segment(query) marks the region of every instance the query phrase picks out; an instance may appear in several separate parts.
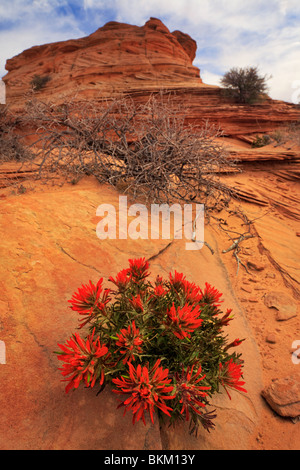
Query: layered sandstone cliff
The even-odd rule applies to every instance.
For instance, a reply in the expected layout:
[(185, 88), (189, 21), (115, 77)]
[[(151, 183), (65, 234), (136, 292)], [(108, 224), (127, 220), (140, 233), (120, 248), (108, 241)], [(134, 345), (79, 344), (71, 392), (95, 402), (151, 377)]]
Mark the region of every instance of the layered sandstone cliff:
[(65, 99), (76, 94), (81, 98), (86, 98), (107, 95), (132, 89), (153, 89), (172, 86), (183, 87), (189, 85), (198, 86), (202, 83), (199, 69), (192, 65), (196, 50), (196, 42), (187, 35), (178, 31), (171, 33), (165, 25), (158, 19), (152, 18), (141, 27), (111, 21), (87, 37), (33, 47), (7, 61), (6, 66), (8, 73), (4, 78), (7, 88), (7, 103), (12, 104), (20, 104), (24, 99), (24, 94), (29, 93), (31, 89), (31, 81), (34, 75), (46, 76), (51, 79), (43, 90), (43, 97), (50, 97), (56, 101)]

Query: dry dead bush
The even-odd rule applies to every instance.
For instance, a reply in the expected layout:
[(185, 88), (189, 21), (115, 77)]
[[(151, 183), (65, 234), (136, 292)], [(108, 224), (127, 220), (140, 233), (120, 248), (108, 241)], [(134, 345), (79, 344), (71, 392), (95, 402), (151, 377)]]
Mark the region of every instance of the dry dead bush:
[(300, 122), (298, 121), (299, 122), (294, 122), (286, 125), (280, 128), (275, 130), (271, 135), (271, 137), (277, 144), (278, 145), (285, 145), (300, 146)]
[(297, 146), (300, 146), (300, 121), (293, 123), (287, 128), (287, 137), (291, 142)]
[(26, 126), (35, 129), (36, 139), (34, 143), (39, 163), (39, 175), (46, 177), (60, 170), (70, 181), (75, 181), (84, 174), (93, 175), (101, 182), (107, 182), (116, 187), (126, 183), (126, 190), (134, 197), (145, 198), (152, 202), (168, 202), (175, 200), (201, 202), (208, 208), (228, 203), (230, 190), (220, 181), (220, 174), (230, 170), (235, 163), (229, 158), (226, 150), (219, 141), (220, 133), (218, 129), (204, 122), (201, 129), (185, 125), (183, 115), (173, 107), (171, 95), (152, 95), (145, 104), (136, 104), (129, 98), (124, 97), (100, 102), (68, 102), (60, 106), (33, 100), (28, 102), (26, 112), (23, 118)]
[(18, 119), (11, 114), (7, 106), (3, 105), (4, 106), (0, 106), (0, 162), (17, 161), (22, 162), (31, 158), (31, 153), (28, 147), (24, 145), (20, 136), (17, 131)]

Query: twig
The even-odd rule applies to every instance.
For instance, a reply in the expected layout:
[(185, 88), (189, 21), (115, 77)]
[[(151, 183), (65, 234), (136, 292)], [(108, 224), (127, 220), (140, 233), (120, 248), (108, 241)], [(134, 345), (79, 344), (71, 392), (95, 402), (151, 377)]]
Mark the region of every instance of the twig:
[(227, 253), (232, 250), (237, 248), (240, 242), (247, 239), (255, 237), (254, 236), (254, 235), (250, 233), (246, 233), (246, 234), (241, 235), (238, 239), (234, 241), (232, 245), (227, 249), (222, 251), (222, 253)]

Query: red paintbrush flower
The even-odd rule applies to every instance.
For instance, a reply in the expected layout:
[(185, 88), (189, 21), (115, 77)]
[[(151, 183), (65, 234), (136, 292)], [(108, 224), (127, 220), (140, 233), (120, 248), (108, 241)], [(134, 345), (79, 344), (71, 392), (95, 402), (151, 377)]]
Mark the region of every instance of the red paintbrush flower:
[(162, 276), (157, 275), (155, 282), (155, 284), (156, 286), (161, 285), (163, 284), (163, 280)]
[(178, 291), (184, 287), (185, 277), (183, 274), (184, 273), (178, 273), (175, 269), (175, 272), (173, 276), (172, 273), (169, 273), (169, 279), (171, 284), (174, 288), (177, 292)]
[(215, 307), (220, 306), (220, 305), (223, 300), (221, 302), (220, 297), (221, 298), (223, 294), (206, 282), (204, 291), (200, 291), (202, 292), (202, 301), (207, 304), (211, 304), (215, 306)]
[(143, 312), (144, 310), (143, 304), (142, 301), (140, 294), (139, 293), (136, 297), (132, 296), (132, 297), (129, 301), (133, 307), (137, 312)]
[(182, 308), (178, 306), (176, 310), (173, 302), (172, 308), (167, 312), (168, 319), (166, 323), (170, 328), (176, 337), (182, 339), (186, 337), (190, 338), (190, 333), (194, 331), (197, 328), (201, 326), (203, 320), (199, 318), (200, 313), (199, 310), (199, 306), (193, 307), (195, 306), (186, 304)]
[(234, 363), (232, 358), (224, 364), (219, 363), (219, 369), (220, 379), (221, 383), (225, 389), (230, 399), (231, 397), (226, 387), (228, 387), (247, 393), (247, 392), (242, 386), (246, 383), (240, 380), (241, 376), (242, 378), (241, 364)]
[(239, 340), (241, 339), (235, 339), (234, 341), (229, 344), (224, 348), (224, 352), (228, 350), (228, 349), (232, 347), (236, 347), (240, 345), (245, 339)]
[(130, 270), (128, 268), (122, 270), (117, 274), (115, 279), (111, 276), (109, 277), (109, 281), (113, 282), (118, 288), (120, 292), (124, 292), (130, 282), (131, 278)]
[(125, 290), (127, 286), (131, 279), (131, 274), (129, 269), (127, 268), (122, 270), (116, 275), (115, 279), (111, 276), (109, 277), (109, 281), (113, 282), (119, 289), (120, 290)]
[(141, 419), (146, 424), (144, 413), (148, 411), (153, 424), (153, 413), (156, 407), (169, 416), (172, 409), (166, 405), (165, 401), (175, 398), (169, 395), (173, 390), (173, 386), (168, 384), (172, 381), (168, 377), (169, 369), (163, 369), (160, 365), (160, 360), (157, 360), (153, 367), (149, 371), (148, 366), (138, 365), (136, 369), (129, 362), (129, 377), (112, 379), (113, 382), (120, 390), (113, 390), (114, 393), (121, 394), (129, 394), (129, 397), (118, 406), (125, 406), (124, 414), (130, 409), (133, 413), (133, 424)]
[(125, 328), (120, 331), (120, 334), (117, 334), (118, 340), (115, 345), (125, 348), (120, 350), (121, 354), (125, 354), (123, 361), (124, 365), (128, 361), (135, 360), (134, 354), (140, 354), (142, 351), (141, 347), (140, 347), (143, 342), (142, 338), (140, 337), (139, 330), (136, 326), (134, 320), (131, 325), (129, 325), (127, 329)]
[(138, 259), (129, 259), (129, 264), (130, 266), (129, 271), (131, 275), (133, 280), (137, 282), (144, 280), (145, 278), (149, 276), (149, 272), (147, 270), (149, 267), (149, 263), (144, 259), (146, 258), (140, 258)]
[(183, 368), (181, 375), (175, 372), (176, 388), (176, 394), (180, 399), (179, 401), (182, 405), (181, 414), (185, 413), (186, 419), (188, 422), (189, 418), (189, 411), (192, 410), (198, 414), (203, 414), (199, 409), (205, 407), (203, 400), (208, 394), (203, 390), (210, 390), (211, 386), (201, 386), (197, 384), (204, 379), (205, 375), (200, 378), (201, 370), (201, 365), (197, 371), (193, 376), (193, 372), (195, 365), (194, 363), (191, 368), (187, 367), (186, 372)]
[(154, 291), (154, 296), (159, 297), (160, 297), (164, 296), (167, 292), (161, 284), (159, 284), (155, 286)]
[[(105, 362), (109, 357), (108, 349), (105, 345), (101, 345), (99, 337), (94, 339), (95, 328), (90, 336), (89, 334), (85, 342), (76, 332), (64, 345), (58, 344), (62, 351), (62, 353), (58, 353), (58, 359), (65, 362), (60, 370), (62, 371), (62, 375), (65, 376), (71, 375), (72, 376), (64, 380), (69, 381), (69, 382), (66, 388), (66, 393), (73, 388), (77, 389), (81, 381), (83, 381), (87, 387), (93, 387), (98, 379), (101, 386), (104, 381), (104, 366)], [(100, 359), (105, 356), (105, 359)]]
[[(108, 289), (103, 290), (102, 283), (104, 278), (101, 278), (95, 286), (90, 280), (88, 285), (82, 285), (69, 301), (72, 304), (71, 309), (78, 312), (81, 315), (83, 315), (86, 317), (81, 320), (82, 322), (80, 328), (84, 326), (88, 322), (95, 316), (100, 313), (104, 313), (106, 304), (110, 301), (109, 294), (110, 290)], [(102, 298), (100, 299), (102, 292), (103, 292)]]
[(233, 319), (233, 314), (231, 317), (230, 315), (232, 311), (232, 309), (227, 309), (226, 313), (224, 314), (222, 318), (219, 319), (218, 323), (221, 327), (226, 326), (228, 326), (229, 322)]
[(185, 295), (186, 301), (192, 304), (195, 303), (199, 303), (202, 299), (202, 293), (200, 287), (195, 284), (196, 283), (190, 283), (189, 281), (185, 280), (183, 282), (183, 290)]

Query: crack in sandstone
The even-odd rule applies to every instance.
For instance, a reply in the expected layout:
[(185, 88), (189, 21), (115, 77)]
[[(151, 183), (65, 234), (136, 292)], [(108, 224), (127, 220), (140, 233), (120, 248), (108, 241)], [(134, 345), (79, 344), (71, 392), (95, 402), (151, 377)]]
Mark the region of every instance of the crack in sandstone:
[(64, 248), (57, 243), (56, 244), (64, 254), (68, 256), (71, 259), (77, 263), (87, 268), (92, 269), (97, 272), (97, 273), (101, 275), (101, 273), (98, 269), (93, 266), (89, 265), (86, 264), (81, 262), (68, 253)]
[(174, 240), (171, 240), (169, 243), (155, 254), (153, 255), (149, 258), (146, 260), (149, 262), (155, 259), (161, 255), (163, 253), (172, 245)]

